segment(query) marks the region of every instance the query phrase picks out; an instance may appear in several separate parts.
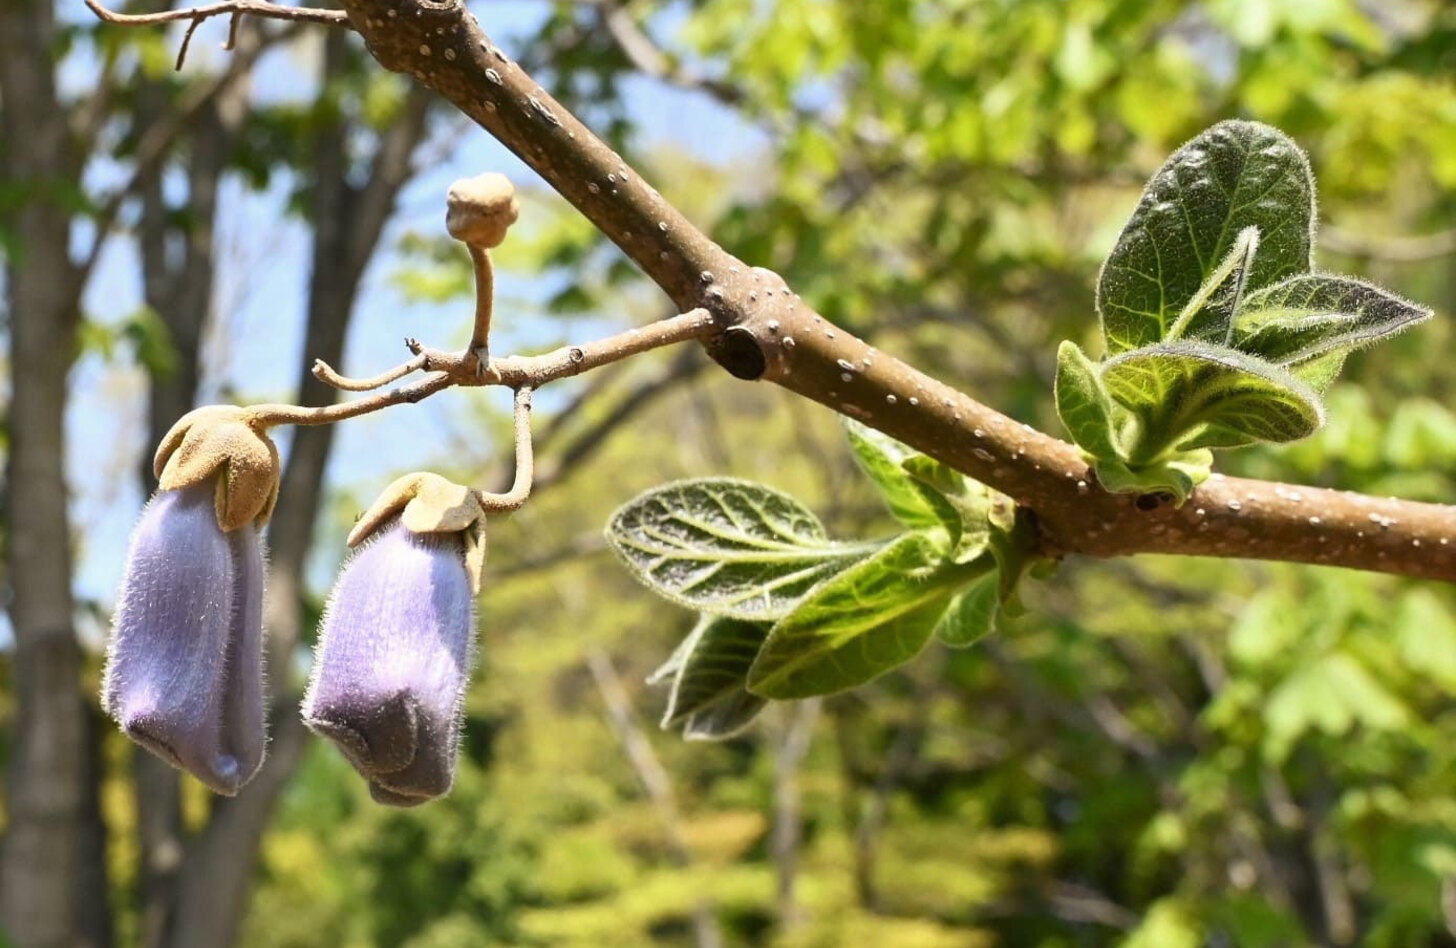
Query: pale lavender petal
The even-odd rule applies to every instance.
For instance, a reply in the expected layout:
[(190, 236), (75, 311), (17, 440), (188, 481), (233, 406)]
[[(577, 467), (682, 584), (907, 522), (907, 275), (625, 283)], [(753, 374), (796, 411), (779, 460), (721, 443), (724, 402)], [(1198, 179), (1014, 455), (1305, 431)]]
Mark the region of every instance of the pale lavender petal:
[(161, 757), (186, 770), (219, 793), (233, 794), (249, 774), (233, 751), (219, 742), (223, 684), (233, 615), (237, 569), (231, 544), (216, 523), (211, 484), (158, 494), (147, 507), (132, 537), (115, 617), (103, 685), (103, 704), (130, 737)]
[(343, 567), (325, 612), (311, 685), (303, 707), (305, 721), (317, 732), (335, 741), (358, 771), (369, 779), (378, 801), (409, 806), (447, 792), (453, 780), (463, 696), (468, 681), (474, 629), (474, 599), (464, 561), (463, 539), (457, 534), (415, 535), (396, 520), (386, 526)]
[(229, 533), (234, 565), (234, 597), (224, 674), (220, 738), (222, 751), (238, 761), (242, 784), (252, 778), (262, 764), (266, 748), (266, 706), (263, 664), (263, 610), (265, 569), (262, 543), (255, 526), (247, 525)]

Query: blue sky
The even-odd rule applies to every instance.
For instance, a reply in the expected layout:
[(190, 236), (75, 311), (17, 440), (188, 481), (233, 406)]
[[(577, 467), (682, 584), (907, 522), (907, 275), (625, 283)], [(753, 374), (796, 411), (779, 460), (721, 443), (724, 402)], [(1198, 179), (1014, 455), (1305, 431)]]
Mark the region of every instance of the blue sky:
[[(221, 272), (215, 299), (219, 323), (207, 337), (202, 403), (230, 388), (253, 400), (290, 399), (301, 356), (309, 235), (302, 223), (283, 214), (284, 186), (257, 195), (230, 181), (225, 188), (219, 252)], [(144, 499), (135, 471), (152, 449), (145, 441), (146, 380), (124, 351), (111, 361), (90, 353), (73, 370), (68, 422), (69, 480), (73, 492), (72, 519), (79, 546), (75, 586), (79, 598), (109, 608), (120, 576), (126, 540)], [(521, 189), (545, 188), (539, 178), (485, 132), (472, 128), (447, 160), (423, 173), (407, 188), (364, 282), (341, 370), (369, 375), (402, 359), (402, 337), (410, 334), (443, 346), (463, 343), (470, 321), (468, 300), (442, 306), (409, 303), (394, 290), (389, 277), (401, 264), (394, 244), (406, 232), (442, 233), (444, 192), (452, 180), (489, 170), (505, 172)], [(340, 426), (329, 474), (330, 485), (369, 493), (403, 471), (426, 465), (438, 453), (428, 434), (444, 432), (470, 412), (468, 399), (485, 399), (503, 411), (509, 406), (507, 392), (447, 393), (417, 406), (404, 406)], [(702, 96), (638, 79), (626, 85), (625, 102), (647, 130), (638, 143), (642, 152), (667, 147), (726, 164), (763, 147), (763, 135)], [(140, 268), (134, 242), (123, 234), (112, 239), (83, 300), (89, 317), (104, 323), (124, 320), (141, 305)], [(317, 50), (316, 36), (269, 55), (257, 68), (256, 95), (273, 99), (309, 96)], [(548, 12), (542, 0), (495, 0), (471, 5), (493, 38), (509, 52)], [(561, 333), (560, 325), (513, 321), (502, 312), (492, 346), (497, 353), (541, 344)], [(227, 54), (218, 48), (226, 28), (219, 20), (197, 30), (186, 69), (214, 70)], [(505, 273), (499, 282), (498, 297), (540, 302), (555, 288), (524, 275)], [(95, 63), (77, 54), (62, 67), (63, 87), (78, 91), (94, 81)], [(87, 182), (94, 192), (116, 183), (123, 169), (97, 164)], [(590, 335), (620, 319), (613, 313), (573, 322), (571, 332)], [(327, 583), (336, 559), (324, 551), (309, 573), (315, 585)], [(63, 0), (62, 17), (78, 21), (91, 15), (78, 0)], [(81, 631), (98, 643), (105, 630), (94, 623)], [(670, 39), (672, 21), (658, 24)]]

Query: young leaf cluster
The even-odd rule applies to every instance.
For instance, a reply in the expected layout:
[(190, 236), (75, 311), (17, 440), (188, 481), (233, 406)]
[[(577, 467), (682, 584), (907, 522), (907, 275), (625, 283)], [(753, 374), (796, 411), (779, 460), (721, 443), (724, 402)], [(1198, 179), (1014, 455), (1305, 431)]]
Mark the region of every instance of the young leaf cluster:
[(1324, 424), (1323, 393), (1337, 376), (1347, 354), (1427, 319), (1431, 312), (1361, 280), (1311, 271), (1316, 212), (1314, 179), (1299, 147), (1279, 130), (1250, 121), (1218, 123), (1176, 151), (1151, 180), (1101, 270), (1096, 300), (1107, 358), (1096, 364), (1074, 342), (1063, 342), (1058, 354), (1056, 404), (1065, 427), (1092, 461), (1102, 485), (1113, 492), (1170, 493), (1179, 504), (1209, 474), (1213, 448), (1296, 441)]
[(689, 740), (729, 737), (746, 726), (769, 701), (828, 694), (863, 684), (915, 657), (934, 635), (952, 647), (969, 646), (994, 630), (1000, 614), (1015, 607), (1015, 590), (1028, 562), (1032, 528), (1009, 499), (871, 429), (849, 421), (848, 435), (855, 457), (905, 531), (876, 543), (842, 543), (830, 539), (818, 519), (794, 498), (761, 484), (718, 478), (678, 482), (650, 490), (624, 505), (610, 519), (605, 535), (629, 569), (656, 594), (702, 613), (696, 627), (648, 681), (672, 686), (662, 726), (681, 727)]

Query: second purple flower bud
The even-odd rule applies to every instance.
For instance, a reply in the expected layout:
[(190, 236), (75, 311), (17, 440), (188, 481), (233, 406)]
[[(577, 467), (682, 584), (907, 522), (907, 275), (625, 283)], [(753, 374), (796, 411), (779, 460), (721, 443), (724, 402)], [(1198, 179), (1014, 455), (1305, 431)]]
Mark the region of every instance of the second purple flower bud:
[(335, 742), (368, 783), (376, 802), (410, 807), (447, 793), (453, 783), (464, 699), (474, 653), (475, 603), (485, 551), (484, 512), (473, 492), (433, 474), (411, 474), (394, 482), (363, 516), (348, 541), (359, 548), (341, 570), (325, 610), (303, 715), (308, 727)]

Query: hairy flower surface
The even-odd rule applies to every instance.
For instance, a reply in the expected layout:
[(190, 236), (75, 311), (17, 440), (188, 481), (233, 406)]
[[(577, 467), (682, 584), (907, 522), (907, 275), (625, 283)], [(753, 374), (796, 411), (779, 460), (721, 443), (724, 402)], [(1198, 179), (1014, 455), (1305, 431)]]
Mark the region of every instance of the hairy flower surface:
[(365, 544), (343, 567), (326, 609), (309, 690), (302, 708), (305, 721), (314, 731), (334, 741), (369, 784), (375, 801), (398, 806), (413, 806), (446, 793), (453, 783), (463, 697), (469, 679), (474, 626), (474, 589), (466, 554), (474, 524), (467, 530), (415, 533), (398, 514), (378, 524)]
[(193, 775), (216, 792), (231, 795), (254, 775), (263, 760), (266, 741), (262, 661), (263, 554), (257, 527), (250, 523), (227, 534), (219, 527), (214, 485), (208, 483), (158, 493), (146, 508), (131, 539), (111, 637), (102, 694), (103, 705), (132, 740)]

